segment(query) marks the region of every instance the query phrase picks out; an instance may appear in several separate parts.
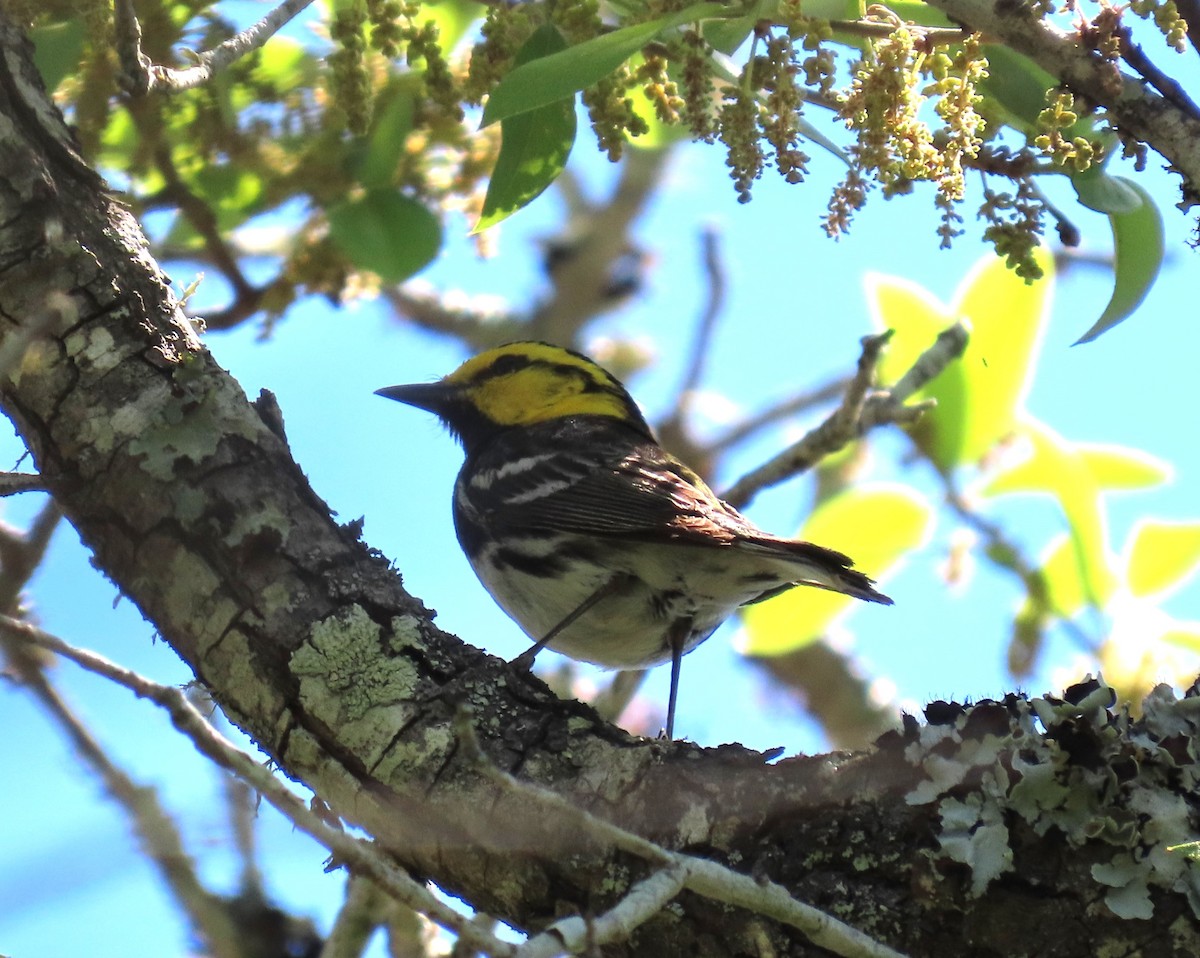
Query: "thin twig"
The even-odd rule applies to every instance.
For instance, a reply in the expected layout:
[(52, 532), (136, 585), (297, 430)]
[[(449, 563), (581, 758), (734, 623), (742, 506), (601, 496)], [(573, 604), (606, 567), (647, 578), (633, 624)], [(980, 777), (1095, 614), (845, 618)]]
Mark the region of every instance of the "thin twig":
[(380, 292), (395, 311), (422, 329), (448, 335), (478, 352), (521, 338), (526, 322), (513, 312), (493, 308), (473, 302), (463, 295), (434, 290), (421, 284), (410, 283), (400, 287), (386, 286)]
[(236, 302), (252, 302), (256, 309), (263, 292), (252, 285), (242, 270), (241, 264), (222, 232), (215, 213), (205, 200), (193, 192), (180, 174), (173, 153), (167, 145), (161, 144), (154, 151), (155, 165), (164, 180), (164, 193), (170, 196), (203, 241), (209, 259), (219, 270), (232, 287)]
[(648, 878), (632, 886), (616, 905), (606, 913), (594, 918), (574, 915), (563, 918), (518, 948), (516, 958), (555, 958), (564, 954), (580, 954), (610, 943), (625, 941), (635, 929), (658, 913), (683, 889), (687, 870), (682, 864), (675, 864), (655, 872)]
[(821, 458), (842, 447), (863, 432), (860, 426), (864, 404), (873, 381), (874, 369), (885, 343), (891, 335), (890, 331), (881, 335), (864, 337), (857, 371), (850, 381), (841, 404), (819, 425), (787, 449), (740, 479), (722, 497), (736, 507), (741, 508), (760, 491), (805, 471)]
[(842, 404), (823, 422), (787, 449), (737, 481), (722, 497), (739, 509), (761, 490), (798, 475), (826, 456), (838, 450), (876, 426), (887, 424), (906, 424), (916, 421), (933, 400), (928, 400), (910, 405), (904, 404), (915, 392), (942, 372), (950, 362), (962, 355), (967, 343), (967, 333), (963, 324), (958, 323), (939, 334), (934, 344), (920, 356), (909, 371), (890, 390), (869, 394), (875, 364), (889, 334), (864, 338), (859, 364)]
[(142, 96), (153, 90), (160, 90), (170, 93), (193, 88), (208, 82), (214, 75), (245, 55), (261, 47), (286, 24), (311, 4), (313, 0), (286, 0), (252, 26), (208, 51), (195, 55), (195, 65), (180, 70), (152, 63), (141, 50), (141, 31), (130, 0), (116, 0), (115, 15), (118, 39), (118, 48), (124, 73), (128, 79), (128, 93)]
[(1130, 30), (1126, 27), (1121, 30), (1119, 35), (1121, 56), (1135, 71), (1143, 77), (1168, 101), (1193, 118), (1200, 119), (1200, 109), (1177, 81), (1162, 70), (1146, 55), (1141, 45), (1133, 42)]
[(255, 824), (256, 818), (256, 796), (245, 782), (234, 776), (223, 776), (226, 800), (229, 811), (231, 828), (241, 867), (240, 894), (258, 900), (266, 900), (261, 870), (258, 865)]
[(900, 27), (904, 27), (912, 35), (930, 46), (946, 45), (960, 43), (971, 35), (971, 31), (963, 27), (929, 27), (903, 22), (893, 23), (876, 20), (830, 20), (829, 24), (833, 31), (845, 33), (864, 38), (890, 38)]
[(388, 906), (395, 904), (378, 886), (368, 879), (358, 876), (351, 876), (347, 885), (345, 897), (318, 958), (360, 958), (374, 932), (385, 920)]
[[(12, 657), (22, 664), (20, 680), (64, 732), (85, 764), (99, 777), (107, 793), (128, 816), (150, 860), (154, 863), (208, 951), (218, 958), (238, 958), (242, 953), (236, 926), (220, 899), (203, 886), (174, 821), (162, 808), (153, 789), (136, 783), (110, 759), (102, 747), (51, 684), (40, 667), (30, 664), (31, 657), (27, 654)], [(0, 627), (4, 632), (0, 645), (28, 648), (14, 628), (25, 624), (0, 616)]]
[(917, 391), (941, 374), (951, 362), (962, 356), (968, 344), (969, 332), (962, 322), (958, 322), (939, 333), (931, 347), (921, 354), (913, 365), (889, 392), (891, 401), (901, 403), (907, 400)]
[(789, 397), (745, 419), (714, 439), (703, 447), (703, 453), (713, 456), (747, 439), (760, 430), (818, 405), (827, 403), (843, 395), (850, 382), (849, 377), (840, 377), (812, 390)]
[(87, 670), (111, 680), (164, 708), (177, 728), (209, 759), (243, 779), (300, 830), (312, 836), (353, 872), (370, 877), (396, 899), (427, 915), (430, 919), (494, 958), (512, 958), (516, 947), (486, 932), (436, 897), (370, 844), (331, 826), (258, 761), (226, 740), (198, 711), (179, 689), (158, 684), (93, 652), (76, 647), (34, 626), (6, 616), (0, 616), (0, 630), (9, 636), (62, 655)]
[(708, 294), (677, 395), (677, 406), (673, 418), (681, 418), (689, 395), (697, 389), (703, 380), (706, 365), (711, 353), (712, 338), (725, 303), (726, 279), (720, 255), (719, 239), (721, 235), (711, 223), (702, 232), (701, 241), (703, 272), (707, 280)]
[[(1065, 630), (1083, 650), (1093, 655), (1099, 654), (1098, 643), (1068, 617), (1055, 608), (1050, 597), (1044, 573), (1026, 558), (1016, 544), (1010, 540), (1001, 526), (980, 514), (967, 500), (952, 478), (937, 470), (941, 478), (946, 503), (965, 525), (983, 537), (987, 545), (986, 551), (996, 564), (1011, 571), (1022, 583), (1031, 602), (1057, 615)], [(1006, 557), (1006, 561), (998, 560), (997, 556)]]
[(62, 512), (52, 498), (46, 502), (27, 530), (23, 531), (0, 522), (0, 613), (5, 614), (15, 613), (19, 606), (20, 595), (44, 557), (54, 531), (62, 517)]
[(484, 753), (472, 725), (470, 708), (461, 707), (455, 713), (454, 730), (465, 753), (486, 776), (507, 790), (512, 791), (575, 824), (596, 840), (643, 859), (665, 870), (682, 869), (684, 876), (683, 887), (708, 898), (747, 909), (798, 929), (814, 944), (844, 958), (904, 958), (901, 954), (852, 927), (796, 899), (782, 886), (770, 881), (761, 881), (729, 869), (715, 862), (672, 852), (651, 841), (595, 816), (554, 792), (518, 780), (495, 765)]

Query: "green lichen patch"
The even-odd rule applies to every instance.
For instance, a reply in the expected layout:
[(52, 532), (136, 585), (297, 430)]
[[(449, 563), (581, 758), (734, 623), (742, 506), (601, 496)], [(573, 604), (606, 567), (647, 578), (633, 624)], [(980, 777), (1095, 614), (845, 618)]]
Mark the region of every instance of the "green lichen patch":
[(245, 420), (223, 401), (215, 390), (184, 402), (173, 400), (148, 411), (144, 405), (120, 410), (113, 418), (112, 424), (115, 431), (131, 439), (129, 448), (132, 454), (142, 456), (142, 469), (152, 477), (164, 481), (174, 479), (180, 459), (199, 464), (216, 452), (218, 444), (229, 436), (255, 437), (257, 425)]
[(386, 642), (382, 628), (359, 606), (354, 606), (316, 624), (308, 638), (292, 655), (290, 667), (300, 684), (300, 703), (316, 720), (338, 730), (340, 740), (351, 750), (373, 762), (378, 760), (397, 732), (412, 717), (418, 674), (412, 662), (403, 657), (385, 654)]
[(1017, 870), (1010, 829), (1018, 819), (1039, 835), (1055, 834), (1093, 861), (1090, 873), (1107, 908), (1117, 917), (1145, 919), (1154, 916), (1154, 891), (1184, 895), (1194, 916), (1200, 917), (1200, 864), (1173, 846), (1186, 844), (1200, 833), (1200, 802), (1195, 785), (1200, 775), (1200, 688), (1194, 687), (1180, 700), (1169, 686), (1158, 686), (1144, 703), (1144, 716), (1134, 720), (1127, 710), (1112, 711), (1115, 695), (1102, 680), (1089, 678), (1057, 698), (1009, 695), (1001, 702), (984, 702), (970, 708), (935, 705), (926, 711), (931, 723), (911, 733), (904, 757), (924, 772), (923, 781), (905, 797), (911, 805), (936, 804), (941, 829), (931, 859), (965, 864), (971, 873), (970, 895), (981, 896), (996, 879)]

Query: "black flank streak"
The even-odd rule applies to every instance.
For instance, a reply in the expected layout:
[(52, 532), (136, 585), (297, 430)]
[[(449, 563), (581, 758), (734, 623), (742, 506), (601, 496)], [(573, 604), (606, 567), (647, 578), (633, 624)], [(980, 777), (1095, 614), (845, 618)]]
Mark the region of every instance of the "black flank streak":
[(511, 568), (517, 571), (539, 578), (546, 578), (560, 574), (563, 570), (563, 564), (557, 557), (551, 558), (540, 556), (530, 556), (513, 549), (507, 549), (501, 548), (496, 551), (492, 557), (493, 562), (498, 569)]

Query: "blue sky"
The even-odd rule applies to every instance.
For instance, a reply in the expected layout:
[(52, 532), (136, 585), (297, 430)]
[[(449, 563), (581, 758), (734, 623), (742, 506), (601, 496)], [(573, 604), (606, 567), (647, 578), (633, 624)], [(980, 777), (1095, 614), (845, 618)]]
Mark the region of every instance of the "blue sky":
[[(817, 155), (807, 184), (791, 188), (767, 175), (749, 205), (737, 204), (718, 148), (699, 146), (681, 150), (671, 162), (666, 189), (636, 229), (656, 261), (645, 295), (588, 328), (588, 336), (639, 336), (655, 344), (660, 362), (628, 383), (652, 419), (665, 410), (705, 295), (699, 265), (699, 235), (709, 224), (719, 228), (730, 288), (706, 387), (744, 411), (851, 369), (869, 323), (862, 282), (869, 270), (908, 277), (946, 301), (983, 251), (974, 223), (952, 251), (939, 251), (929, 190), (888, 203), (875, 196), (840, 243), (827, 240), (818, 226), (830, 188), (841, 174), (835, 160)], [(371, 395), (378, 386), (440, 377), (466, 357), (452, 344), (398, 324), (373, 302), (337, 311), (314, 299), (294, 309), (264, 344), (253, 327), (206, 337), (210, 348), (253, 398), (261, 387), (277, 393), (295, 455), (317, 490), (346, 521), (364, 516), (366, 540), (395, 560), (409, 589), (438, 611), (441, 626), (504, 657), (518, 654), (528, 641), (483, 592), (453, 539), (449, 492), (462, 455), (432, 417)], [(0, 802), (0, 953), (21, 957), (78, 951), (83, 927), (92, 958), (180, 953), (187, 935), (142, 859), (120, 814), (76, 765), (60, 737), (21, 689), (0, 688), (0, 727), (8, 729), (7, 767), (23, 771)], [(1175, 185), (1152, 158), (1146, 182), (1165, 210), (1170, 257), (1158, 284), (1135, 316), (1091, 346), (1069, 347), (1100, 313), (1109, 293), (1104, 272), (1078, 268), (1060, 280), (1029, 407), (1068, 438), (1136, 446), (1175, 465), (1173, 485), (1112, 502), (1114, 546), (1140, 515), (1200, 519), (1200, 451), (1195, 440), (1194, 370), (1200, 334), (1193, 320), (1196, 255), (1184, 245), (1192, 222), (1173, 209)], [(1011, 581), (984, 569), (965, 593), (949, 592), (935, 573), (954, 525), (943, 521), (928, 548), (883, 585), (897, 606), (864, 609), (848, 621), (856, 651), (872, 674), (890, 678), (904, 702), (1000, 694), (1015, 684), (1004, 670), (1004, 647), (1017, 593)], [(232, 891), (233, 867), (217, 777), (152, 707), (63, 663), (52, 675), (119, 760), (180, 816), (205, 875)], [(189, 676), (171, 651), (93, 568), (70, 528), (63, 527), (33, 585), (33, 602), (44, 628), (168, 683), (183, 683)], [(796, 709), (768, 691), (732, 651), (728, 627), (685, 660), (677, 732), (707, 746), (729, 741), (796, 752), (822, 749), (820, 732)], [(500, 258), (477, 261), (461, 221), (450, 221), (451, 244), (422, 280), (527, 303), (540, 292), (541, 276), (528, 242), (551, 232), (559, 200), (550, 193), (504, 228)], [(321, 873), (323, 853), (264, 808), (261, 817), (270, 892), (328, 926), (343, 878)], [(766, 528), (785, 533), (799, 525), (809, 493), (803, 481), (761, 496), (749, 514)], [(1031, 501), (1005, 507), (1013, 532), (1035, 555), (1057, 518), (1045, 504)], [(875, 476), (930, 486), (919, 468), (899, 461), (905, 444), (884, 435), (874, 455)], [(740, 453), (714, 483), (724, 487), (795, 431), (776, 433)], [(1061, 637), (1052, 642), (1029, 690), (1043, 692), (1075, 650)], [(609, 180), (611, 172), (582, 139), (572, 162), (590, 189)], [(1086, 248), (1103, 254), (1110, 246), (1104, 218), (1078, 210)], [(1200, 618), (1200, 598), (1194, 585), (1169, 606), (1181, 618)], [(667, 669), (659, 669), (643, 690), (648, 699), (665, 704)], [(4, 502), (5, 520), (19, 524), (32, 513), (29, 501)], [(20, 443), (5, 437), (0, 450), (11, 465), (20, 457)], [(181, 288), (193, 278), (184, 265), (172, 273)], [(198, 295), (219, 299), (219, 286), (207, 281)]]

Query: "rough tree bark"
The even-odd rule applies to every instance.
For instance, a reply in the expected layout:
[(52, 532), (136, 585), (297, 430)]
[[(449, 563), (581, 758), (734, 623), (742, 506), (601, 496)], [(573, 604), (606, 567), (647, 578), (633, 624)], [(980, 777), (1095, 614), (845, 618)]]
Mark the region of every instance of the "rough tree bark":
[[(566, 911), (600, 912), (652, 866), (615, 851), (523, 793), (497, 785), (459, 745), (451, 721), (467, 702), (485, 752), (496, 765), (653, 841), (783, 883), (792, 893), (910, 954), (997, 955), (1200, 954), (1195, 869), (1178, 855), (1161, 865), (1163, 841), (1197, 830), (1195, 697), (1176, 705), (1166, 694), (1150, 721), (1132, 725), (1094, 702), (1035, 704), (1016, 698), (967, 710), (943, 707), (864, 754), (790, 759), (776, 763), (736, 745), (712, 749), (633, 738), (603, 723), (585, 706), (560, 702), (538, 681), (440, 631), (385, 560), (360, 541), (355, 527), (339, 526), (289, 455), (281, 427), (264, 402), (256, 407), (216, 363), (181, 312), (137, 225), (74, 151), (68, 131), (42, 91), (20, 32), (2, 22), (0, 33), (0, 315), (0, 401), (33, 453), (38, 468), (103, 570), (158, 628), (225, 710), (288, 775), (309, 785), (337, 815), (368, 830), (411, 870), (518, 927), (536, 928)], [(784, 924), (686, 892), (613, 953), (656, 955), (823, 954)]]

